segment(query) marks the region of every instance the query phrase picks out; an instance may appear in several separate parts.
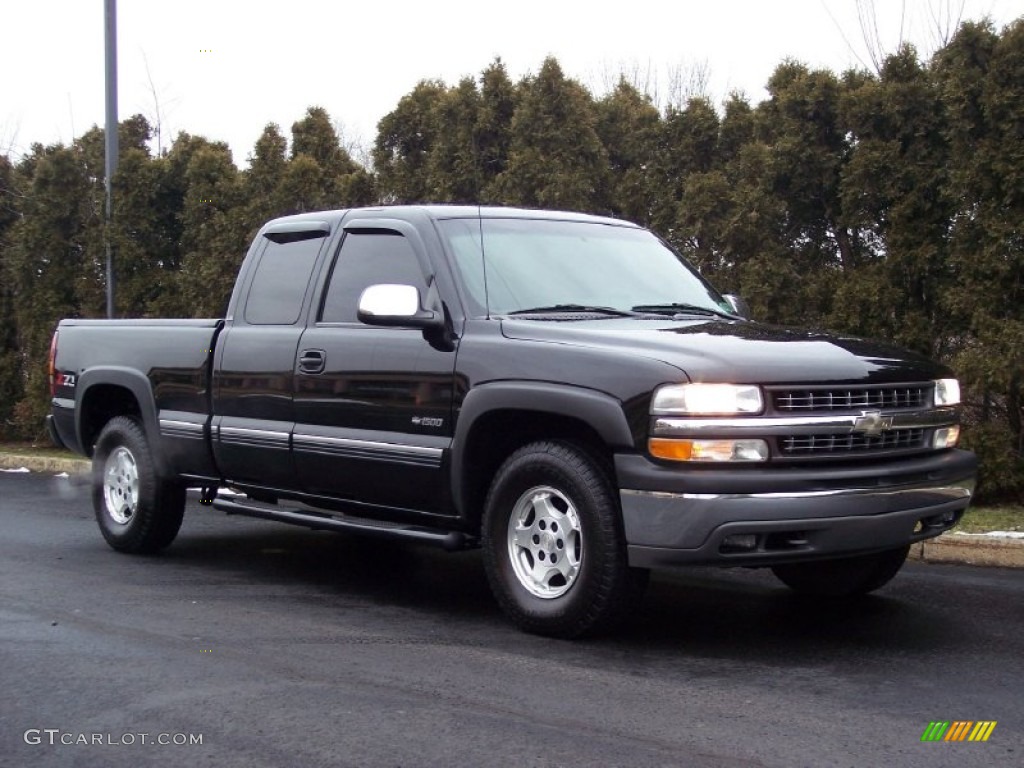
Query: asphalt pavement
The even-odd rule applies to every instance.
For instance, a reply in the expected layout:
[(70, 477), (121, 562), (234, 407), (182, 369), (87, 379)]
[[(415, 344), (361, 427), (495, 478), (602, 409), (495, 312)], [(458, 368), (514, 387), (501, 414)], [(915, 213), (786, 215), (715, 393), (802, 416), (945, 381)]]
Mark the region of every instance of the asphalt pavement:
[[(503, 618), (488, 592), (478, 552), (450, 554), (424, 547), (299, 529), (275, 523), (226, 516), (191, 501), (179, 539), (159, 557), (131, 557), (110, 551), (97, 530), (86, 488), (51, 475), (0, 473), (0, 766), (467, 766), (1018, 766), (1024, 763), (1024, 571), (911, 562), (889, 586), (862, 600), (826, 603), (797, 598), (764, 571), (687, 570), (658, 573), (631, 623), (613, 636), (574, 643), (522, 635)], [(926, 726), (933, 721), (997, 721), (988, 742), (921, 742)]]

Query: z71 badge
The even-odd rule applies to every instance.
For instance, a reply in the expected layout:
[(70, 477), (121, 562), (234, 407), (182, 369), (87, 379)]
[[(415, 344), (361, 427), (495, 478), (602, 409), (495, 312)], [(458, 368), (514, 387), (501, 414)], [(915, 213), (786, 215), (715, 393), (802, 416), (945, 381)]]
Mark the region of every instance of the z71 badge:
[(63, 386), (71, 387), (75, 387), (76, 383), (76, 379), (75, 374), (63, 373), (61, 382)]

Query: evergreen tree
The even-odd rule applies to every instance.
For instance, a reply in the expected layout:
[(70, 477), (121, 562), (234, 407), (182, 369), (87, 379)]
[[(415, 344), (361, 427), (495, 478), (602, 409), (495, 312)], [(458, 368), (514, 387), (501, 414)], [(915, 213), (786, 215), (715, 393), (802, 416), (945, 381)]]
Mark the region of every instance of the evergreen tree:
[(1000, 494), (1024, 491), (1024, 276), (1024, 90), (1024, 22), (1018, 21), (997, 35), (988, 23), (963, 25), (954, 38), (936, 57), (935, 69), (945, 108), (944, 130), (950, 146), (948, 197), (956, 203), (950, 234), (950, 273), (942, 303), (956, 327), (945, 341), (966, 386), (967, 443), (981, 454), (983, 489)]
[(287, 141), (276, 124), (270, 123), (264, 129), (249, 157), (249, 167), (243, 174), (243, 198), (246, 215), (246, 222), (249, 228), (257, 228), (268, 220), (286, 214), (292, 207), (282, 196), (282, 187), (288, 164), (287, 153)]
[(828, 314), (840, 271), (856, 264), (858, 240), (848, 227), (841, 202), (840, 183), (842, 171), (848, 157), (845, 127), (841, 121), (841, 82), (832, 72), (809, 69), (804, 65), (788, 61), (777, 67), (768, 84), (769, 98), (755, 110), (759, 134), (770, 148), (772, 193), (784, 205), (779, 244), (788, 252), (791, 271), (803, 278), (772, 299), (771, 304), (784, 309), (786, 321), (818, 324)]
[(82, 145), (35, 145), (14, 171), (11, 187), (22, 191), (20, 217), (8, 228), (4, 259), (4, 280), (10, 292), (23, 397), (13, 406), (13, 431), (21, 436), (34, 438), (42, 436), (43, 417), (48, 407), (45, 362), (53, 330), (61, 317), (99, 314), (102, 310), (102, 185), (87, 172)]
[(377, 185), (382, 199), (391, 202), (422, 202), (431, 199), (428, 184), (428, 163), (430, 153), (438, 136), (437, 105), (447, 94), (448, 88), (440, 81), (421, 81), (412, 92), (401, 99), (396, 108), (380, 121), (373, 151), (374, 166), (377, 173)]
[(425, 170), (427, 176), (425, 193), (428, 201), (475, 203), (479, 201), (483, 180), (482, 160), (477, 140), (478, 121), (482, 106), (480, 94), (473, 78), (463, 78), (457, 86), (448, 90), (439, 98), (434, 106), (433, 122), (444, 129), (439, 131), (427, 155)]
[(652, 160), (657, 152), (661, 126), (660, 114), (649, 98), (621, 78), (616, 88), (595, 104), (597, 116), (596, 129), (607, 153), (609, 170), (607, 181), (609, 186), (605, 196), (614, 215), (645, 224), (649, 223), (664, 194)]
[[(287, 174), (295, 195), (293, 209), (298, 210), (311, 210), (343, 207), (370, 203), (373, 193), (373, 186), (368, 172), (356, 163), (342, 146), (328, 114), (322, 107), (312, 107), (307, 110), (306, 116), (292, 125), (292, 163), (303, 157), (313, 160), (318, 170), (317, 174), (305, 169), (293, 175), (290, 168)], [(294, 184), (312, 180), (313, 186), (294, 188)]]
[(511, 124), (511, 139), (508, 165), (488, 191), (488, 197), (508, 204), (585, 211), (608, 211), (608, 205), (604, 196), (607, 189), (608, 162), (607, 153), (596, 131), (596, 113), (590, 93), (575, 81), (565, 77), (555, 58), (547, 58), (537, 75), (520, 83), (521, 94)]
[(686, 217), (683, 193), (691, 174), (709, 172), (717, 163), (717, 148), (720, 120), (713, 106), (706, 98), (692, 98), (683, 109), (673, 106), (669, 107), (661, 124), (661, 134), (658, 140), (656, 154), (652, 159), (657, 177), (657, 184), (661, 192), (652, 216), (652, 225), (673, 244), (680, 248), (684, 247), (687, 236), (680, 228), (680, 217)]
[(844, 107), (854, 147), (843, 173), (842, 188), (843, 205), (851, 223), (874, 234), (874, 259), (884, 265), (845, 275), (850, 300), (837, 303), (831, 319), (838, 326), (865, 335), (885, 337), (925, 353), (942, 357), (942, 340), (947, 337), (948, 314), (942, 310), (940, 300), (947, 277), (948, 229), (954, 209), (945, 191), (949, 155), (942, 129), (942, 104), (932, 78), (911, 47), (905, 47), (885, 60), (879, 78), (865, 78), (857, 89), (847, 91)]
[(226, 144), (180, 134), (167, 156), (176, 163), (184, 162), (185, 203), (182, 214), (183, 232), (182, 237), (183, 257), (181, 270), (178, 274), (179, 295), (188, 308), (183, 315), (198, 317), (223, 316), (246, 248), (246, 237), (250, 235), (241, 202), (242, 185), (230, 151)]
[(508, 76), (504, 63), (497, 57), (482, 73), (480, 79), (480, 96), (475, 131), (475, 143), (479, 159), (481, 177), (481, 202), (491, 202), (484, 192), (507, 167), (511, 141), (511, 126), (518, 98), (518, 92), (515, 85)]
[(14, 293), (8, 265), (9, 251), (8, 233), (20, 215), (22, 195), (16, 185), (14, 168), (7, 155), (0, 155), (0, 435), (11, 431), (14, 405), (22, 399), (23, 393), (18, 337), (14, 308)]

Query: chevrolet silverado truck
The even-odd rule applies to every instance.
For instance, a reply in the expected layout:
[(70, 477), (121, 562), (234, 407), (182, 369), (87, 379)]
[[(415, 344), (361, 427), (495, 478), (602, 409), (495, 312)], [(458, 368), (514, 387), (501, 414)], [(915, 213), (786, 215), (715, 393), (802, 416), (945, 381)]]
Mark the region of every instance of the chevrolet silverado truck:
[(272, 220), (259, 231), (245, 258), (223, 320), (63, 320), (51, 342), (49, 434), (60, 444), (92, 458), (92, 499), (101, 533), (116, 551), (149, 554), (168, 546), (180, 530), (188, 488), (198, 488), (202, 502), (224, 511), (321, 529), (431, 542), (449, 549), (482, 547), (483, 569), (500, 606), (519, 627), (536, 633), (569, 638), (611, 626), (639, 599), (651, 568), (681, 565), (768, 567), (795, 591), (833, 598), (875, 591), (895, 576), (913, 543), (940, 534), (956, 524), (971, 500), (976, 474), (975, 455), (958, 449), (960, 386), (947, 368), (884, 343), (753, 323), (739, 297), (721, 295), (658, 236), (629, 222), (572, 213), (453, 206), (395, 206), (302, 214)]

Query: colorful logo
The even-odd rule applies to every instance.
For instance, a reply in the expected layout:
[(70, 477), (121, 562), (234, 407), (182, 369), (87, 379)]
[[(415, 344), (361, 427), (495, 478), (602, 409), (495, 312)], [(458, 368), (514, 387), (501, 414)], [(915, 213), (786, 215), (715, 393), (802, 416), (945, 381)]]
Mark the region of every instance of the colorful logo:
[(921, 737), (921, 742), (932, 741), (988, 741), (998, 721), (933, 721), (928, 724)]

